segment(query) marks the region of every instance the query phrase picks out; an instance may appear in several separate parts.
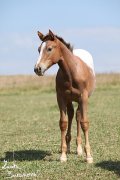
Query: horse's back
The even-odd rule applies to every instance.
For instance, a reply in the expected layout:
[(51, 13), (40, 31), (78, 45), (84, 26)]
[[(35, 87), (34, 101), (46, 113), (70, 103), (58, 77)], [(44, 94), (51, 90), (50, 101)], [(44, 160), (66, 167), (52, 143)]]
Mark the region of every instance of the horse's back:
[(94, 75), (95, 75), (94, 66), (92, 55), (87, 51), (82, 49), (74, 49), (73, 52), (74, 55), (79, 57), (83, 62), (87, 64), (88, 67), (90, 67)]

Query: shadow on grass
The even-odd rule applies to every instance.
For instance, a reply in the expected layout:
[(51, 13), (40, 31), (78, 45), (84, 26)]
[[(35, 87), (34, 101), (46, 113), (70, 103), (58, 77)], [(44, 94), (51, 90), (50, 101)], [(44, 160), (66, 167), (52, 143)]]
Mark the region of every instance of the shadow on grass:
[(120, 161), (104, 161), (99, 163), (98, 164), (97, 162), (96, 167), (100, 167), (109, 171), (113, 171), (115, 173), (119, 176), (120, 176)]
[(24, 150), (22, 151), (6, 152), (5, 155), (5, 157), (0, 159), (0, 161), (5, 161), (3, 160), (11, 161), (15, 160), (16, 161), (29, 161), (40, 160), (44, 160), (44, 158), (48, 157), (46, 156), (51, 156), (51, 153), (47, 151), (37, 150)]

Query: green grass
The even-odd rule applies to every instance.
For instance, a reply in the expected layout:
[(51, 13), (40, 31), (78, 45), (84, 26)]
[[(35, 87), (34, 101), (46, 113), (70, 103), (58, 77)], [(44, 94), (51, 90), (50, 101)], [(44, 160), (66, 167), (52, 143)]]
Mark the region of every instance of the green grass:
[[(89, 110), (88, 114), (90, 121), (90, 127), (89, 134), (93, 157), (94, 157), (94, 164), (87, 164), (84, 162), (84, 158), (78, 158), (76, 154), (76, 122), (74, 117), (72, 131), (71, 154), (68, 155), (68, 161), (65, 163), (59, 163), (60, 151), (60, 141), (59, 118), (59, 112), (56, 100), (56, 96), (54, 88), (54, 78), (49, 82), (40, 86), (33, 83), (34, 81), (29, 82), (22, 85), (16, 84), (17, 80), (14, 82), (15, 86), (13, 84), (0, 86), (0, 161), (0, 179), (4, 179), (9, 176), (12, 179), (30, 179), (53, 180), (59, 179), (60, 180), (68, 179), (83, 180), (116, 180), (120, 179), (120, 75), (98, 75), (97, 80), (98, 84), (94, 93), (89, 102)], [(13, 166), (13, 162), (21, 169), (1, 169), (4, 165), (4, 160), (8, 161), (7, 166)], [(22, 177), (18, 178), (17, 175)], [(83, 145), (84, 143), (84, 137), (83, 139)], [(45, 81), (47, 81), (46, 77)]]

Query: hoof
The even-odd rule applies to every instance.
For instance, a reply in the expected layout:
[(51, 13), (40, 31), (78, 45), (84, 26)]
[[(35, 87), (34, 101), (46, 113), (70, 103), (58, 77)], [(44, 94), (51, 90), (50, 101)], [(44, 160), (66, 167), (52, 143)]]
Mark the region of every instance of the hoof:
[(77, 154), (80, 158), (83, 154), (82, 152), (77, 152)]
[(86, 160), (87, 163), (92, 164), (93, 162), (93, 158), (91, 157), (87, 157)]
[(66, 155), (62, 155), (60, 158), (61, 163), (62, 162), (66, 162), (67, 160), (67, 159)]

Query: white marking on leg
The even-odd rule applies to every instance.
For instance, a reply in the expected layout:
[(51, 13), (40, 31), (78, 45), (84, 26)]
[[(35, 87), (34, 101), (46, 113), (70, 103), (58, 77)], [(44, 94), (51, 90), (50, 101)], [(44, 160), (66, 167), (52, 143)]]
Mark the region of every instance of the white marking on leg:
[(82, 146), (80, 145), (78, 145), (77, 150), (77, 152), (78, 156), (82, 156), (83, 154)]
[(42, 57), (43, 51), (46, 45), (46, 44), (47, 43), (43, 42), (41, 47), (40, 54), (38, 58), (38, 60), (36, 64), (37, 66), (40, 62)]

